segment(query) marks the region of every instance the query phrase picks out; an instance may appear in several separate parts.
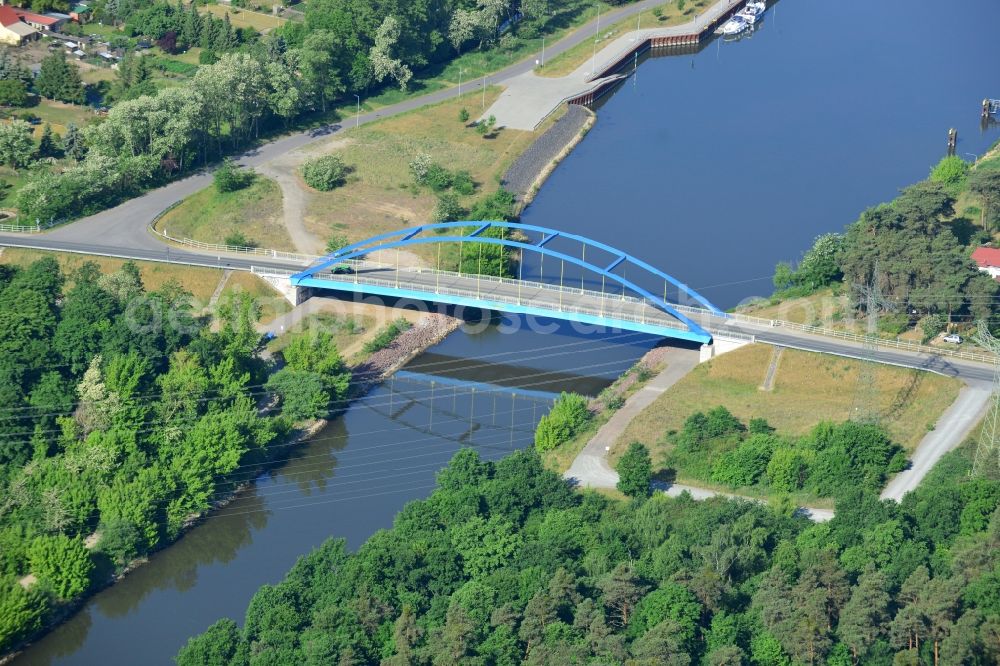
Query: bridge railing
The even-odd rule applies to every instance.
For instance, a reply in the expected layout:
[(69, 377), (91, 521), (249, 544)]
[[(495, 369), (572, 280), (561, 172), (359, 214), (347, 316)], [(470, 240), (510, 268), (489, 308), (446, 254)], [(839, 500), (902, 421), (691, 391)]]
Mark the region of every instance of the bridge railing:
[[(738, 322), (761, 328), (780, 328), (818, 336), (834, 338), (861, 344), (866, 343), (866, 335), (819, 326), (808, 325), (782, 320), (766, 319), (738, 313), (727, 313), (723, 316), (710, 315), (714, 320)], [(991, 354), (938, 347), (903, 340), (877, 338), (877, 345), (881, 348), (888, 348), (915, 353), (942, 356), (985, 363), (993, 363), (998, 359)], [(686, 314), (703, 317), (709, 314), (704, 310), (687, 306), (674, 306), (680, 311)]]
[[(602, 297), (605, 302), (637, 304), (643, 307), (638, 316), (619, 308), (605, 307), (588, 307), (578, 302), (574, 307), (557, 301), (555, 311), (590, 315), (618, 320), (681, 330), (686, 330), (685, 326), (657, 308), (650, 307), (646, 300), (632, 297), (618, 297), (606, 294)], [(602, 298), (601, 293), (572, 287), (533, 282), (520, 281), (515, 279), (484, 276), (479, 276), (481, 281), (506, 284), (519, 287), (521, 291), (539, 289), (558, 294), (582, 295)], [(397, 288), (406, 283), (396, 279), (384, 279), (368, 276), (363, 273), (318, 273), (312, 278), (347, 284), (361, 284)], [(477, 294), (477, 300), (518, 305), (523, 306), (529, 299), (520, 295), (507, 295), (491, 291), (486, 294)], [(428, 293), (458, 296), (468, 298), (472, 290), (454, 288), (447, 285), (436, 285), (432, 288), (428, 286)], [(434, 273), (433, 269), (399, 271), (401, 272), (419, 272)], [(458, 276), (457, 273), (437, 271), (450, 277)], [(645, 316), (648, 309), (654, 316)], [(260, 272), (268, 272), (265, 268)]]

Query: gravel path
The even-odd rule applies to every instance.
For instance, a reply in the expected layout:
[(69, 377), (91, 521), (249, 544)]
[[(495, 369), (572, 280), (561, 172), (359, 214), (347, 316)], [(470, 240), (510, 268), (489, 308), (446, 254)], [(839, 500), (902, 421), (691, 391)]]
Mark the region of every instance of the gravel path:
[(581, 105), (569, 105), (567, 112), (550, 128), (539, 137), (511, 166), (504, 175), (501, 184), (507, 190), (515, 194), (518, 200), (522, 201), (536, 181), (552, 163), (575, 139), (591, 117), (589, 112)]

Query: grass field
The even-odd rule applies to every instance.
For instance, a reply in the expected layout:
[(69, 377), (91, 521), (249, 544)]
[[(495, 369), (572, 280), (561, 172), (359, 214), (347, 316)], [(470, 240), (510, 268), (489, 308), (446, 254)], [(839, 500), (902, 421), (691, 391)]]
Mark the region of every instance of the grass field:
[(41, 122), (33, 127), (34, 135), (37, 141), (44, 130), (44, 125), (48, 122), (54, 132), (61, 135), (65, 134), (66, 128), (70, 123), (75, 123), (79, 128), (96, 119), (96, 115), (87, 107), (64, 103), (52, 100), (43, 99), (35, 106), (21, 110), (18, 114), (29, 113), (41, 118)]
[[(501, 129), (494, 138), (485, 138), (458, 120), (459, 109), (466, 107), (473, 118), (481, 111), (482, 97), (478, 92), (348, 131), (346, 144), (338, 152), (353, 170), (345, 185), (330, 192), (313, 192), (306, 214), (306, 227), (320, 238), (328, 238), (334, 231), (345, 234), (352, 241), (411, 225), (429, 222), (437, 202), (435, 194), (428, 188), (416, 188), (407, 164), (419, 154), (426, 153), (436, 162), (451, 170), (468, 170), (477, 184), (476, 193), (459, 199), (464, 208), (498, 188), (498, 178), (547, 125), (534, 132)], [(486, 95), (486, 107), (500, 95), (500, 88), (490, 87)]]
[[(697, 367), (635, 418), (613, 447), (612, 458), (616, 457), (634, 440), (650, 446), (654, 461), (659, 462), (670, 446), (664, 439), (667, 432), (680, 429), (685, 419), (693, 413), (723, 405), (744, 422), (756, 417), (765, 418), (780, 434), (803, 435), (822, 420), (843, 421), (851, 416), (861, 361), (786, 349), (780, 359), (772, 392), (760, 390), (772, 357), (772, 346), (757, 344), (738, 349)], [(911, 452), (942, 413), (956, 399), (961, 383), (957, 380), (930, 373), (879, 365), (876, 372), (879, 395), (878, 404), (884, 416), (884, 422), (893, 440)]]
[[(638, 15), (617, 22), (607, 27), (602, 26), (596, 38), (598, 53), (613, 40), (628, 32), (635, 30), (637, 25), (642, 29), (665, 27), (682, 24), (692, 20), (694, 13), (702, 8), (710, 5), (712, 0), (693, 0), (686, 4), (683, 12), (678, 10), (676, 2), (668, 2), (655, 8), (646, 9)], [(586, 40), (535, 68), (537, 75), (548, 77), (562, 77), (574, 71), (594, 55), (594, 40)], [(660, 17), (654, 13), (658, 8)]]
[(200, 8), (202, 12), (210, 13), (221, 19), (228, 13), (232, 25), (237, 28), (251, 27), (260, 32), (267, 32), (284, 24), (288, 20), (283, 18), (230, 6), (226, 6), (211, 4)]
[(179, 238), (184, 237), (211, 243), (224, 243), (226, 238), (237, 231), (248, 239), (264, 248), (283, 248), (291, 245), (282, 220), (282, 199), (280, 190), (275, 182), (258, 175), (249, 187), (233, 192), (219, 193), (214, 186), (210, 186), (185, 199), (180, 205), (172, 209), (157, 222), (157, 229)]
[(261, 307), (260, 323), (268, 323), (276, 317), (292, 310), (292, 304), (282, 296), (273, 288), (269, 284), (252, 274), (244, 271), (234, 271), (229, 277), (220, 296), (220, 301), (233, 293), (246, 292), (257, 299)]

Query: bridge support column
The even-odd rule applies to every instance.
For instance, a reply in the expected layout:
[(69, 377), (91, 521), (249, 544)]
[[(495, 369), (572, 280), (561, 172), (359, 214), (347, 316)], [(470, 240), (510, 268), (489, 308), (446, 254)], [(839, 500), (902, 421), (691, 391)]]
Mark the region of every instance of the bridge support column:
[(753, 338), (749, 336), (744, 339), (726, 338), (722, 338), (715, 336), (711, 345), (701, 345), (699, 363), (706, 362), (717, 356), (755, 342)]
[(293, 307), (302, 304), (312, 296), (312, 289), (308, 287), (301, 287), (292, 285), (288, 275), (271, 274), (255, 270), (254, 269), (253, 273), (268, 283), (284, 297)]

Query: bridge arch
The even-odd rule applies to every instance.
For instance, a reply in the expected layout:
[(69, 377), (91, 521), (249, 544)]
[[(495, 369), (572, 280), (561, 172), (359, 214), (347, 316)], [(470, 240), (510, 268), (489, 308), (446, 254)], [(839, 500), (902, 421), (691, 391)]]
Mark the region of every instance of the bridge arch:
[[(610, 281), (635, 294), (674, 319), (684, 327), (688, 334), (674, 336), (708, 343), (712, 336), (698, 324), (677, 309), (666, 299), (666, 284), (672, 285), (682, 297), (715, 315), (724, 314), (708, 300), (680, 281), (650, 264), (607, 244), (575, 234), (539, 226), (508, 222), (459, 221), (430, 224), (381, 234), (346, 246), (324, 257), (305, 270), (291, 277), (292, 284), (304, 286), (328, 286), (332, 288), (342, 288), (338, 284), (316, 285), (316, 276), (321, 272), (361, 259), (374, 252), (428, 244), (463, 243), (481, 243), (501, 246), (552, 258), (576, 266), (601, 278), (603, 295), (605, 281)], [(618, 267), (632, 265), (642, 273), (664, 282), (664, 296), (660, 297), (631, 279), (614, 272)], [(541, 238), (535, 243), (503, 236), (497, 237), (482, 235), (492, 229), (541, 234)], [(580, 257), (553, 249), (547, 245), (556, 238), (568, 240), (583, 247)], [(606, 265), (586, 260), (586, 248), (597, 248), (614, 258)], [(425, 300), (435, 300), (434, 294), (428, 293)], [(550, 316), (559, 317), (561, 313), (552, 312)]]

